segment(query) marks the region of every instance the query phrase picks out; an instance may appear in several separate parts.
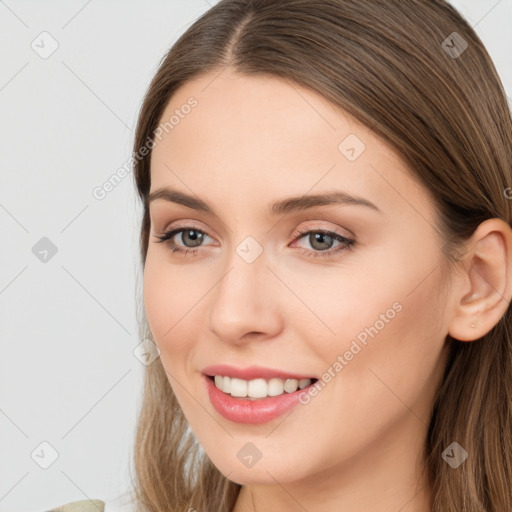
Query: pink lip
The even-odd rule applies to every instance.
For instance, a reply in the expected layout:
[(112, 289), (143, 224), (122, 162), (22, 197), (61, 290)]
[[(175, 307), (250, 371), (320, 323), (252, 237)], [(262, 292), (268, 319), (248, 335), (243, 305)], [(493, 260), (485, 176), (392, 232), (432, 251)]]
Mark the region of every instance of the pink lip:
[(312, 379), (317, 378), (313, 376), (296, 374), (274, 369), (257, 366), (253, 366), (245, 368), (238, 368), (228, 365), (223, 364), (219, 365), (214, 365), (203, 368), (202, 373), (209, 376), (216, 376), (214, 375), (227, 376), (247, 380), (252, 380), (258, 378), (268, 379), (272, 378), (293, 379), (299, 380), (308, 378)]
[(222, 391), (216, 387), (213, 380), (208, 375), (203, 375), (209, 398), (215, 410), (225, 418), (236, 423), (249, 424), (261, 424), (275, 419), (289, 411), (300, 403), (299, 398), (301, 393), (307, 393), (309, 387), (315, 385), (313, 383), (303, 389), (299, 389), (292, 393), (287, 393), (277, 396), (263, 398), (255, 400), (250, 400), (243, 398), (234, 397)]

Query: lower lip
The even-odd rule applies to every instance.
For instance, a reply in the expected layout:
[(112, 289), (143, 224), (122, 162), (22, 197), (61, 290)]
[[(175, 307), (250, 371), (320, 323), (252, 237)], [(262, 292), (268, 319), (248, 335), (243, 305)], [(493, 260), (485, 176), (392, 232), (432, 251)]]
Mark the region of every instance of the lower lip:
[(212, 379), (207, 376), (203, 375), (206, 381), (207, 390), (211, 402), (216, 411), (229, 420), (237, 423), (250, 424), (261, 424), (274, 420), (292, 409), (299, 404), (299, 395), (303, 392), (307, 392), (308, 388), (315, 383), (291, 393), (285, 393), (281, 395), (272, 397), (268, 397), (255, 400), (249, 400), (233, 397), (229, 394), (225, 393), (216, 387)]

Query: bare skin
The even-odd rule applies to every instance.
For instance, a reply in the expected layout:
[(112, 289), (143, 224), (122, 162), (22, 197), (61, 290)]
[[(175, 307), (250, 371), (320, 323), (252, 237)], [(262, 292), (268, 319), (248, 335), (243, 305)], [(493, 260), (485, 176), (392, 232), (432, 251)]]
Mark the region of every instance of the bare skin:
[[(313, 92), (271, 76), (242, 77), (229, 68), (188, 82), (176, 92), (161, 118), (165, 121), (193, 95), (198, 104), (152, 149), (151, 192), (167, 186), (208, 202), (216, 214), (210, 214), (158, 198), (150, 204), (151, 230), (144, 274), (144, 302), (150, 326), (173, 390), (197, 438), (216, 467), (231, 480), (243, 485), (234, 511), (431, 512), (432, 494), (426, 483), (423, 448), (435, 396), (447, 360), (447, 334), (466, 342), (480, 338), (500, 320), (512, 295), (511, 272), (512, 238), (510, 227), (498, 218), (482, 223), (469, 242), (458, 272), (448, 275), (440, 238), (435, 230), (432, 197), (412, 176), (398, 154), (375, 134)], [(218, 362), (239, 366), (263, 366), (322, 377), (331, 368), (331, 380), (307, 403), (295, 407), (290, 414), (260, 425), (239, 424), (226, 419), (213, 408), (205, 389), (201, 368)], [(379, 210), (358, 204), (332, 204), (271, 216), (270, 205), (284, 198), (315, 194), (339, 189), (372, 202)], [(172, 253), (170, 246), (155, 237), (182, 225), (191, 225), (205, 237), (198, 247), (186, 236), (190, 228), (172, 236), (176, 245), (195, 254)], [(262, 252), (252, 263), (243, 260), (236, 248), (248, 237), (254, 237)], [(263, 455), (251, 468), (242, 463), (236, 453), (250, 441)], [(314, 234), (302, 235), (298, 230), (330, 231), (356, 241), (348, 248), (332, 237), (315, 242)], [(366, 146), (354, 152), (339, 143), (352, 133)], [(347, 353), (372, 325), (376, 330), (352, 357)], [(332, 370), (340, 355), (344, 362), (341, 371)]]

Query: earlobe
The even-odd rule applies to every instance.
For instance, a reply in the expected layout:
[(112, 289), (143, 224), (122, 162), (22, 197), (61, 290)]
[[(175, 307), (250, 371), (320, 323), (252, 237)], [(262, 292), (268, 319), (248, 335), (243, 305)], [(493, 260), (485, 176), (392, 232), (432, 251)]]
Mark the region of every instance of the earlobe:
[(512, 229), (506, 222), (498, 218), (493, 218), (482, 222), (475, 231), (468, 243), (468, 250), (462, 263), (464, 270), (457, 279), (454, 313), (449, 324), (449, 336), (461, 341), (474, 341), (484, 336), (497, 324), (509, 307), (512, 295)]

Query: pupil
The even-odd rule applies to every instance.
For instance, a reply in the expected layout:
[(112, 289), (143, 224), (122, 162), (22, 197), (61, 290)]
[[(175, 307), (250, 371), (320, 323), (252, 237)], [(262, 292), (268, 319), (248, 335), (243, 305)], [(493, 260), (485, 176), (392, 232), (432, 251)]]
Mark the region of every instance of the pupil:
[[(314, 235), (314, 239), (315, 243), (311, 243), (314, 248), (317, 241), (321, 241), (319, 242), (322, 243), (322, 241), (325, 237), (329, 243), (329, 240), (332, 241), (332, 237), (326, 234), (319, 233), (315, 234)], [(326, 247), (320, 247), (320, 249), (326, 249)], [(324, 241), (323, 243), (325, 244), (326, 242)]]
[[(191, 242), (198, 242), (194, 245), (199, 245), (201, 240), (201, 235), (198, 234), (197, 230), (189, 230), (183, 233), (193, 241)], [(194, 234), (194, 233), (196, 233), (195, 237)]]

